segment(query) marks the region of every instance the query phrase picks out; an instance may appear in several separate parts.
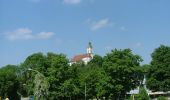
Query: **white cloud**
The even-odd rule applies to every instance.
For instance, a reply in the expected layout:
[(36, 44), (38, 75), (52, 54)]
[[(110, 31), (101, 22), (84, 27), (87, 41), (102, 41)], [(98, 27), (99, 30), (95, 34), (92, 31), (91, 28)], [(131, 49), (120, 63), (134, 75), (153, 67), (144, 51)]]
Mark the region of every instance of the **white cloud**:
[(32, 30), (28, 28), (20, 28), (13, 31), (7, 32), (5, 34), (7, 39), (12, 40), (23, 40), (38, 39), (46, 39), (50, 38), (55, 34), (52, 32), (42, 32), (35, 34), (33, 34)]
[(72, 5), (77, 4), (81, 3), (82, 0), (64, 0), (62, 1), (66, 4), (74, 4)]
[(46, 39), (50, 38), (55, 34), (52, 32), (42, 32), (38, 33), (35, 37), (38, 39)]
[(16, 30), (11, 32), (7, 32), (5, 33), (6, 37), (10, 40), (14, 40), (23, 39), (25, 40), (34, 38), (33, 37), (32, 32), (33, 31), (27, 28), (20, 28)]
[(104, 18), (106, 19), (102, 19), (97, 21), (92, 21), (89, 19), (88, 18), (87, 22), (90, 26), (90, 29), (93, 31), (95, 31), (105, 27), (111, 26), (112, 24), (109, 20), (108, 18)]

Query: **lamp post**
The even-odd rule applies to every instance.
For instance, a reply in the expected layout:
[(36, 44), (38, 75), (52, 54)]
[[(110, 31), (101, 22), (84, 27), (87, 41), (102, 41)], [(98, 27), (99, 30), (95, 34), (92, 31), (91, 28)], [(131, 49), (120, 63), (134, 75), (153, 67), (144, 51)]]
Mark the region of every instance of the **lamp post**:
[(33, 71), (37, 73), (35, 76), (34, 83), (35, 84), (34, 89), (34, 94), (36, 98), (36, 100), (43, 100), (47, 97), (44, 97), (48, 95), (49, 84), (46, 78), (43, 74), (36, 70), (30, 68), (27, 70), (32, 71)]

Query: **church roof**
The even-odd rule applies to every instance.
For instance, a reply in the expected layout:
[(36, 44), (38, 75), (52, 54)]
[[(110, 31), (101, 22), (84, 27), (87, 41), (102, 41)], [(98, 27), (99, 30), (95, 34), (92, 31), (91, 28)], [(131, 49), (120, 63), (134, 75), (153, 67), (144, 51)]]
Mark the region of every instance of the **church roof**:
[(90, 54), (82, 54), (74, 56), (71, 60), (73, 62), (77, 62), (82, 61), (83, 58), (92, 58)]

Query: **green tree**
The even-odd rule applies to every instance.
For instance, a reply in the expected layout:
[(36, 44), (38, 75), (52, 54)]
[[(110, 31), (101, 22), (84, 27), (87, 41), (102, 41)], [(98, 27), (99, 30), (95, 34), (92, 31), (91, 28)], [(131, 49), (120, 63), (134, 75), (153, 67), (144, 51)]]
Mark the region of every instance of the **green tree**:
[(16, 75), (17, 69), (18, 67), (14, 65), (9, 65), (2, 67), (0, 70), (0, 96), (3, 98), (5, 98), (7, 95), (9, 99), (14, 100), (19, 100), (19, 96), (17, 92), (18, 92), (19, 88), (19, 82), (17, 78), (17, 73)]
[(95, 68), (94, 66), (92, 67), (86, 68), (81, 74), (79, 77), (81, 84), (81, 88), (83, 92), (85, 98), (85, 95), (87, 99), (97, 98), (98, 99), (105, 96), (108, 92), (107, 90), (109, 86), (109, 79), (104, 70), (103, 69), (96, 66)]
[[(47, 74), (47, 68), (48, 68), (47, 64), (46, 60), (47, 62), (46, 56), (39, 52), (40, 53), (35, 53), (27, 57), (25, 61), (20, 65), (20, 70), (19, 74), (20, 74), (21, 89), (20, 92), (21, 90), (21, 95), (26, 96), (34, 95), (34, 79), (36, 75), (36, 73), (31, 71), (28, 71), (28, 69), (31, 69), (36, 70), (41, 73), (45, 75)], [(24, 83), (24, 87), (23, 85)]]
[[(81, 68), (82, 71), (81, 71), (79, 79), (80, 79), (81, 86), (81, 90), (84, 91), (84, 96), (86, 95), (87, 98), (88, 99), (96, 98), (98, 99), (100, 98), (104, 99), (102, 98), (108, 99), (105, 97), (108, 97), (109, 92), (108, 90), (111, 85), (110, 85), (109, 81), (111, 77), (108, 76), (102, 66), (103, 62), (103, 57), (102, 57), (98, 55), (94, 55), (93, 59), (84, 67)], [(85, 93), (85, 87), (86, 89), (86, 94)]]
[(149, 70), (150, 66), (149, 64), (145, 64), (141, 66), (143, 73), (147, 74)]
[(88, 65), (93, 66), (94, 66), (97, 67), (95, 66), (102, 67), (103, 59), (102, 57), (98, 55), (94, 55), (93, 59), (88, 63)]
[(122, 97), (120, 98), (123, 98), (125, 96), (126, 92), (130, 91), (130, 90), (135, 88), (140, 85), (141, 81), (143, 76), (141, 72), (142, 72), (140, 67), (140, 63), (142, 60), (140, 56), (138, 55), (133, 54), (130, 49), (119, 50), (115, 49), (116, 50), (113, 50), (104, 57), (103, 67), (105, 70), (108, 76), (112, 77), (111, 78), (109, 83), (111, 84), (109, 91), (110, 91), (109, 93), (110, 97), (113, 97), (114, 99)]
[[(49, 52), (45, 55), (41, 53), (35, 53), (27, 57), (25, 61), (20, 65), (20, 79), (22, 84), (26, 84), (23, 86), (21, 85), (22, 88), (21, 89), (22, 93), (27, 94), (27, 96), (35, 94), (41, 94), (41, 92), (46, 93), (47, 90), (49, 93), (49, 99), (54, 99), (52, 100), (59, 99), (60, 99), (66, 96), (64, 91), (61, 89), (65, 88), (70, 81), (71, 80), (70, 77), (68, 69), (69, 65), (68, 64), (68, 60), (65, 55), (61, 54), (57, 54)], [(46, 82), (42, 81), (42, 76), (43, 74), (45, 78), (49, 82), (50, 86), (48, 88), (48, 82), (46, 85)], [(41, 73), (42, 75), (40, 75), (32, 71), (28, 72), (28, 69), (30, 68), (33, 70), (35, 70)], [(25, 88), (26, 93), (22, 92), (24, 91)], [(45, 89), (41, 88), (43, 87), (47, 88)], [(35, 95), (38, 97), (40, 96)]]
[(68, 78), (69, 80), (68, 69), (68, 60), (65, 55), (61, 54), (47, 53), (47, 66), (48, 64), (47, 73), (47, 77), (50, 84), (49, 92), (50, 94), (50, 99), (54, 100), (58, 98), (59, 100), (59, 98), (63, 98), (65, 96), (65, 92), (63, 90), (62, 92), (62, 87), (64, 83)]
[(45, 76), (41, 73), (37, 71), (36, 70), (37, 74), (35, 75), (34, 84), (34, 95), (36, 99), (37, 100), (46, 100), (48, 96), (49, 90), (49, 86), (50, 86), (48, 81)]
[(137, 100), (150, 100), (148, 95), (147, 92), (144, 87), (140, 87), (139, 91), (138, 98)]
[(161, 96), (156, 99), (158, 100), (168, 100), (168, 99), (162, 96)]
[(44, 54), (40, 52), (39, 53), (35, 53), (27, 57), (25, 61), (20, 65), (23, 69), (23, 70), (27, 71), (26, 70), (30, 68), (38, 71), (44, 74), (47, 74), (47, 68), (48, 68), (47, 64), (47, 60), (46, 55), (42, 55)]
[(74, 64), (68, 68), (68, 75), (67, 73), (68, 79), (64, 81), (64, 82), (60, 88), (62, 88), (59, 90), (63, 91), (63, 96), (65, 96), (64, 100), (65, 99), (70, 99), (77, 100), (82, 97), (81, 89), (80, 86), (80, 82), (79, 78), (81, 71), (82, 67), (83, 69), (82, 64), (78, 63)]
[(155, 91), (169, 91), (170, 89), (170, 73), (169, 75), (170, 69), (170, 47), (168, 46), (161, 45), (160, 47), (156, 48), (152, 54), (151, 55), (152, 59), (150, 68), (149, 69), (147, 77), (147, 86), (150, 90)]

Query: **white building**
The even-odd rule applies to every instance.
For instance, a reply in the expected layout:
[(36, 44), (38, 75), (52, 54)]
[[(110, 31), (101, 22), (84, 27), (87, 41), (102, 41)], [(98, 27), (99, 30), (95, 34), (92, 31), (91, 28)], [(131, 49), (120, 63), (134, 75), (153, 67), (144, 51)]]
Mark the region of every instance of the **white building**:
[(87, 52), (84, 54), (75, 55), (71, 60), (70, 63), (71, 66), (73, 63), (84, 62), (84, 64), (87, 64), (92, 58), (93, 60), (93, 48), (91, 42), (90, 43), (89, 41), (88, 46), (86, 50)]

